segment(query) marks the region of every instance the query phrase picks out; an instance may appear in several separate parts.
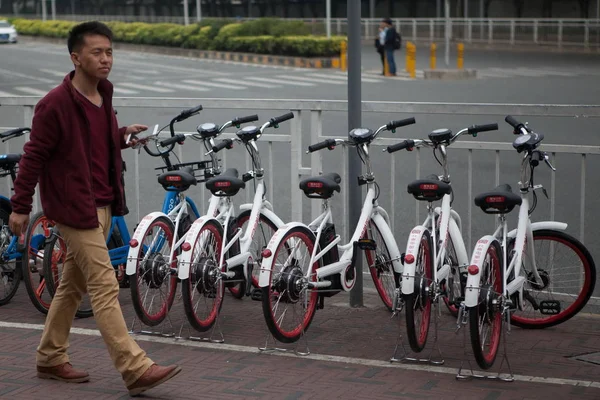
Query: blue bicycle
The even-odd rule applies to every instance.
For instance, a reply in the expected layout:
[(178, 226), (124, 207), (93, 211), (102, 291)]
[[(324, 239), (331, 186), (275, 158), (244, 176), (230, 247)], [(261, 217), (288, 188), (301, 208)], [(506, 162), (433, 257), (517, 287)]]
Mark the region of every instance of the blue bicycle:
[[(129, 281), (125, 272), (125, 268), (131, 240), (130, 232), (124, 216), (114, 216), (112, 220), (110, 231), (107, 240), (107, 245), (112, 264), (115, 269), (116, 276), (121, 287), (129, 287)], [(46, 286), (53, 297), (62, 275), (62, 268), (67, 252), (66, 245), (58, 230), (54, 227), (52, 236), (47, 242), (44, 251), (44, 274), (46, 278)], [(202, 161), (172, 164), (170, 155), (176, 144), (176, 142), (164, 146), (159, 150), (150, 149), (148, 145), (143, 147), (147, 154), (154, 157), (161, 157), (165, 165), (154, 169), (159, 171), (192, 170), (204, 170), (209, 167), (210, 161)], [(202, 105), (182, 111), (179, 115), (172, 119), (169, 124), (159, 130), (152, 133), (150, 137), (156, 136), (169, 125), (171, 137), (175, 137), (174, 124), (185, 120), (197, 114), (202, 110)], [(192, 199), (188, 197), (186, 201), (193, 214), (188, 214), (182, 223), (180, 228), (184, 234), (191, 225), (200, 215), (198, 210)], [(161, 212), (168, 213), (179, 204), (179, 197), (175, 191), (166, 191)], [(78, 318), (91, 317), (93, 313), (89, 299), (85, 299), (76, 314)]]

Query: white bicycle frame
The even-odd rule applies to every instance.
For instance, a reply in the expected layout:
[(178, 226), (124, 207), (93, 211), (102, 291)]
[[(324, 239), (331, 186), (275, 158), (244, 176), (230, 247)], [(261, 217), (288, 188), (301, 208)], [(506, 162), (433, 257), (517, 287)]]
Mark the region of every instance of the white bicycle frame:
[[(529, 201), (528, 197), (530, 186), (530, 177), (527, 173), (530, 155), (526, 154), (522, 162), (521, 170), (520, 193), (522, 200), (519, 210), (517, 228), (508, 232), (506, 218), (502, 213), (499, 217), (499, 225), (493, 235), (487, 235), (478, 240), (472, 255), (470, 265), (478, 268), (471, 268), (468, 274), (465, 295), (465, 307), (475, 307), (479, 301), (479, 288), (480, 276), (488, 249), (495, 240), (501, 244), (503, 273), (502, 284), (502, 296), (509, 297), (518, 291), (520, 304), (523, 304), (523, 290), (526, 278), (520, 275), (522, 262), (526, 262), (537, 283), (543, 284), (538, 271), (535, 259), (533, 232), (541, 229), (564, 230), (568, 227), (566, 223), (551, 221), (531, 222), (529, 215)], [(509, 265), (507, 265), (507, 255), (508, 239), (515, 239), (513, 250), (515, 253)], [(542, 189), (542, 185), (535, 185), (531, 190)], [(513, 272), (513, 279), (508, 283), (508, 276)]]
[[(322, 249), (315, 245), (311, 254), (310, 265), (320, 260), (334, 246), (338, 246), (338, 250), (342, 251), (339, 261), (322, 266), (316, 270), (317, 282), (308, 282), (310, 288), (329, 288), (333, 282), (327, 280), (321, 281), (322, 279), (339, 273), (343, 291), (350, 291), (354, 286), (356, 278), (351, 281), (346, 281), (346, 273), (349, 268), (355, 268), (352, 263), (354, 254), (354, 243), (363, 237), (371, 219), (379, 230), (390, 253), (392, 263), (395, 273), (402, 274), (402, 265), (400, 259), (400, 253), (389, 225), (389, 217), (386, 211), (378, 205), (375, 196), (375, 181), (371, 171), (367, 144), (360, 144), (360, 150), (365, 158), (365, 163), (367, 167), (367, 176), (373, 177), (373, 181), (367, 181), (367, 192), (355, 230), (349, 242), (343, 245), (338, 245), (341, 239), (337, 234), (335, 239)], [(319, 243), (322, 231), (326, 223), (333, 223), (332, 212), (328, 200), (323, 200), (324, 211), (313, 221), (308, 225), (298, 222), (291, 222), (282, 226), (271, 239), (267, 248), (274, 254), (277, 249), (280, 238), (285, 236), (291, 229), (301, 226), (314, 232), (316, 227), (316, 235), (315, 244)], [(263, 258), (259, 281), (259, 287), (267, 287), (270, 282), (271, 272), (275, 261), (273, 257)], [(337, 138), (336, 143), (345, 141)]]

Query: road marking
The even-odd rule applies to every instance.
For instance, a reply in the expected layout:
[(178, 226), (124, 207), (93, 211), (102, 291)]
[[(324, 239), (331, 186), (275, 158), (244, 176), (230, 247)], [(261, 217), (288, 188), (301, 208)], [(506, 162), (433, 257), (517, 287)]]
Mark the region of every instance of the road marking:
[[(312, 76), (322, 78), (342, 79), (347, 82), (347, 75), (330, 74), (318, 73), (308, 73), (307, 76)], [(382, 82), (382, 81), (378, 79), (374, 79), (365, 77), (365, 75), (361, 75), (361, 81), (371, 83), (378, 83)]]
[(153, 91), (161, 93), (168, 93), (173, 92), (173, 90), (164, 88), (158, 88), (154, 86), (151, 86), (134, 83), (119, 83), (120, 86), (124, 86), (129, 87), (135, 89)]
[(16, 97), (16, 95), (6, 92), (0, 91), (0, 97)]
[(210, 91), (211, 89), (203, 87), (188, 85), (176, 84), (168, 82), (163, 82), (157, 81), (159, 82), (154, 82), (154, 84), (161, 86), (169, 87), (181, 90), (194, 91)]
[(201, 81), (193, 80), (185, 80), (182, 82), (189, 83), (195, 85), (203, 86), (216, 87), (230, 89), (246, 89), (246, 87), (244, 86), (240, 86), (236, 85), (236, 86), (222, 83), (210, 82)]
[(334, 80), (330, 80), (314, 78), (305, 77), (297, 76), (279, 75), (276, 77), (283, 78), (293, 80), (304, 81), (314, 83), (335, 84), (342, 85), (346, 85), (345, 81)]
[(216, 78), (212, 80), (227, 83), (243, 85), (259, 87), (266, 88), (277, 88), (281, 86), (277, 85), (273, 85), (262, 83), (257, 83), (227, 78)]
[(44, 83), (56, 83), (56, 79), (52, 80), (45, 78), (34, 77), (34, 76), (23, 74), (16, 72), (3, 69), (0, 69), (0, 74), (4, 74), (11, 75), (27, 79), (33, 80)]
[(280, 79), (282, 80), (270, 78), (256, 77), (249, 77), (245, 79), (253, 80), (270, 83), (276, 83), (285, 85), (304, 86), (315, 86), (315, 84), (314, 83), (302, 82), (289, 82), (291, 81)]
[(14, 89), (20, 91), (30, 94), (38, 96), (44, 96), (48, 94), (48, 91), (46, 91), (30, 87), (14, 87)]
[(52, 75), (64, 78), (67, 74), (66, 72), (57, 71), (46, 69), (39, 69), (40, 72), (43, 72)]
[[(311, 353), (300, 357), (292, 353), (275, 352), (271, 353), (267, 352), (266, 354), (275, 356), (288, 357), (298, 359), (310, 359), (316, 361), (331, 362), (385, 368), (395, 368), (404, 370), (421, 371), (457, 375), (457, 369), (455, 368), (416, 364), (391, 363), (387, 361)], [(169, 338), (136, 334), (131, 334), (133, 338), (138, 341), (167, 344), (188, 347), (231, 351), (256, 354), (264, 353), (255, 346), (248, 346), (192, 341), (181, 339), (176, 340)], [(578, 386), (600, 388), (600, 382), (593, 381), (543, 377), (522, 375), (514, 375), (514, 380), (518, 381), (536, 383)], [(0, 327), (7, 328), (36, 330), (43, 331), (45, 325), (41, 324), (17, 323), (0, 321)], [(70, 333), (88, 336), (101, 337), (100, 330), (72, 327)], [(474, 373), (485, 374), (480, 371), (474, 371)]]
[(126, 89), (115, 87), (113, 87), (113, 91), (116, 93), (127, 94), (138, 94), (139, 92), (137, 91)]

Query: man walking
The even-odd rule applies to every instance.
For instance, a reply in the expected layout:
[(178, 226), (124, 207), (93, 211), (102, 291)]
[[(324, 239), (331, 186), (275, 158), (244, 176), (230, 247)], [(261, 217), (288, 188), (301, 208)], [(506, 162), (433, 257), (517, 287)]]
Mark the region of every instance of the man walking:
[(396, 42), (397, 32), (390, 18), (382, 20), (381, 26), (382, 30), (380, 35), (383, 39), (383, 45), (386, 59), (388, 64), (389, 70), (389, 74), (396, 77), (396, 66), (394, 56), (394, 52), (396, 49)]
[(89, 380), (89, 373), (72, 368), (68, 353), (70, 327), (84, 293), (89, 293), (96, 322), (116, 368), (121, 374), (130, 395), (137, 395), (170, 379), (182, 370), (177, 366), (162, 367), (155, 364), (129, 335), (118, 300), (119, 288), (106, 245), (112, 215), (125, 215), (124, 189), (121, 183), (122, 149), (138, 142), (125, 143), (125, 136), (147, 130), (146, 126), (137, 124), (119, 129), (112, 105), (113, 86), (107, 79), (112, 67), (112, 31), (100, 22), (87, 22), (75, 26), (68, 35), (68, 49), (75, 70), (68, 74), (60, 85), (52, 90), (36, 105), (29, 142), (25, 144), (11, 202), (13, 210), (9, 220), (9, 227), (15, 235), (20, 235), (27, 225), (32, 207), (32, 198), (38, 179), (43, 210), (47, 217), (55, 222), (68, 247), (62, 278), (50, 307), (36, 357), (38, 377), (69, 382), (85, 382)]

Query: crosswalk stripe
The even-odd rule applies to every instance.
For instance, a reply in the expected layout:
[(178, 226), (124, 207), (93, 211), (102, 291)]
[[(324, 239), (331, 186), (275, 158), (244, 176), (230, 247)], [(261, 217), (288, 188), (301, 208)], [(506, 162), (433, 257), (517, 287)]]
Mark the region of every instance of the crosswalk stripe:
[(280, 87), (279, 85), (275, 85), (264, 83), (257, 83), (245, 81), (226, 78), (214, 78), (213, 81), (217, 81), (226, 83), (237, 84), (243, 85), (260, 87), (267, 88), (275, 88)]
[(39, 71), (55, 76), (64, 78), (67, 74), (66, 72), (57, 71), (46, 69), (39, 69)]
[(195, 85), (204, 86), (215, 87), (231, 89), (246, 89), (246, 87), (244, 86), (240, 86), (236, 85), (236, 86), (222, 83), (210, 82), (191, 80), (185, 80), (182, 82), (189, 83)]
[(314, 83), (302, 82), (291, 82), (287, 80), (282, 80), (270, 78), (256, 77), (249, 77), (245, 79), (260, 81), (270, 83), (276, 83), (285, 85), (304, 86), (308, 87), (309, 86), (315, 86), (315, 84)]
[[(347, 79), (347, 75), (326, 74), (318, 73), (308, 73), (307, 76), (312, 76), (321, 78), (325, 78), (342, 79), (346, 81)], [(361, 81), (364, 82), (372, 83), (376, 83), (383, 82), (380, 80), (367, 77), (363, 74), (361, 76)]]
[(173, 90), (165, 88), (158, 88), (154, 86), (151, 86), (134, 83), (119, 83), (120, 86), (124, 86), (135, 89), (153, 91), (161, 93), (168, 93), (173, 92)]
[(15, 97), (15, 95), (11, 93), (0, 91), (0, 97)]
[(30, 94), (38, 96), (44, 96), (49, 92), (47, 91), (46, 91), (30, 87), (14, 87), (14, 89), (20, 91)]
[(3, 69), (0, 69), (0, 73), (4, 74), (11, 75), (30, 80), (33, 80), (44, 83), (54, 83), (57, 81), (44, 78), (41, 78), (29, 75), (23, 74), (16, 72)]
[(137, 91), (126, 89), (115, 87), (114, 86), (113, 90), (115, 93), (128, 94), (138, 94), (139, 92)]
[(212, 89), (207, 88), (190, 85), (186, 85), (176, 84), (168, 82), (162, 82), (158, 81), (160, 82), (154, 82), (154, 84), (161, 86), (169, 87), (181, 90), (194, 91), (209, 91)]
[(278, 75), (277, 77), (292, 80), (296, 80), (309, 82), (316, 83), (333, 84), (346, 85), (346, 82), (342, 81), (334, 80), (330, 80), (314, 78), (295, 76), (282, 75)]

